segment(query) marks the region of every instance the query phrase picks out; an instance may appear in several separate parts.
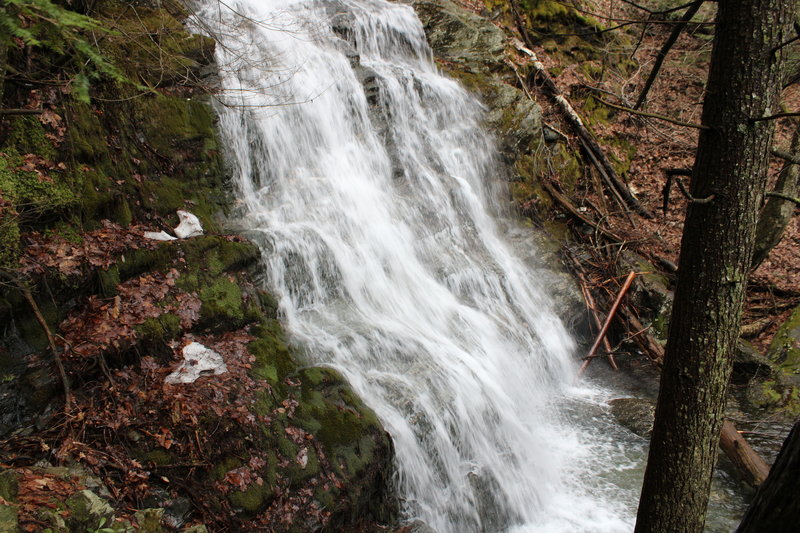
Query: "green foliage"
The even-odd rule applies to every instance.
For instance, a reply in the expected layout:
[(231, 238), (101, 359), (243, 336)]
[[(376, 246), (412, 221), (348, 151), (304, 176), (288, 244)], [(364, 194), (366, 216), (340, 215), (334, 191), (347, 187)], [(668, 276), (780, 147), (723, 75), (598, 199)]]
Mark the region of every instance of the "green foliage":
[(128, 78), (91, 43), (87, 37), (87, 33), (115, 34), (103, 25), (99, 21), (56, 4), (49, 0), (0, 0), (0, 26), (9, 41), (5, 44), (20, 44), (52, 51), (60, 55), (72, 55), (77, 70), (70, 82), (73, 96), (80, 101), (89, 102), (89, 80), (99, 79), (103, 75), (115, 81), (137, 85)]

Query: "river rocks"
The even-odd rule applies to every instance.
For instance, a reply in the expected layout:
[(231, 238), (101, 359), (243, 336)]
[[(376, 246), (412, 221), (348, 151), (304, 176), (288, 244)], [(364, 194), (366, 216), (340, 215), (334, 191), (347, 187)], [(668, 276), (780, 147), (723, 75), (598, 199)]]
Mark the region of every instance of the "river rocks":
[(611, 412), (619, 424), (636, 434), (645, 438), (649, 438), (653, 428), (655, 409), (655, 403), (649, 400), (636, 398), (621, 398), (608, 401), (611, 408)]

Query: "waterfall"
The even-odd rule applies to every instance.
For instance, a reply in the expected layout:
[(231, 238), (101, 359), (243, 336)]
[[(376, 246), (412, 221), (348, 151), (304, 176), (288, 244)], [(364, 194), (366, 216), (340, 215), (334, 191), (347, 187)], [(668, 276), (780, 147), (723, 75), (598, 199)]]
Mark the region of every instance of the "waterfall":
[(219, 119), (248, 234), (262, 247), (269, 286), (279, 299), (281, 316), (294, 341), (311, 363), (332, 366), (342, 372), (367, 404), (375, 410), (394, 440), (397, 459), (396, 483), (406, 519), (418, 519), (439, 533), (518, 531), (629, 531), (636, 495), (617, 487), (631, 459), (615, 440), (603, 407), (603, 391), (575, 386), (574, 343), (556, 316), (542, 280), (527, 266), (505, 236), (503, 174), (490, 136), (480, 126), (483, 109), (477, 100), (435, 67), (420, 23), (410, 6), (381, 0), (304, 1), (278, 0), (239, 0), (227, 9), (214, 4), (200, 18), (215, 33), (224, 94)]

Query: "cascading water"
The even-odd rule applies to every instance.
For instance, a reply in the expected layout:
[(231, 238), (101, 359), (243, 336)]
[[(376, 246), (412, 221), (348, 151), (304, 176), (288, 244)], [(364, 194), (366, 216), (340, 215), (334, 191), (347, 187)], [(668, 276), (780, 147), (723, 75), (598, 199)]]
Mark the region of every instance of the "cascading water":
[[(221, 128), (243, 203), (245, 225), (264, 250), (269, 284), (280, 300), (280, 309), (294, 341), (312, 362), (337, 367), (378, 414), (396, 443), (398, 488), (407, 518), (418, 518), (437, 532), (554, 531), (625, 531), (631, 528), (638, 489), (642, 443), (619, 445), (614, 433), (622, 431), (605, 419), (603, 391), (574, 388), (573, 343), (555, 315), (542, 285), (499, 233), (499, 188), (502, 181), (490, 138), (480, 129), (481, 106), (456, 83), (437, 73), (420, 24), (410, 6), (377, 0), (295, 2), (283, 0), (241, 0), (227, 9), (213, 5), (200, 17), (217, 36), (226, 108), (220, 108)], [(629, 469), (636, 480), (621, 488)]]

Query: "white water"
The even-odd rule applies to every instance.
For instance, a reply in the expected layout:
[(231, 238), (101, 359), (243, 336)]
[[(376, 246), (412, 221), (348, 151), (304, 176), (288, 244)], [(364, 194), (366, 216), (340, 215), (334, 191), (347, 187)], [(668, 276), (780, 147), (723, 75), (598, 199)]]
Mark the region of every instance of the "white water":
[(244, 222), (263, 247), (270, 285), (280, 300), (280, 310), (294, 341), (311, 361), (339, 368), (381, 419), (395, 441), (398, 485), (407, 519), (420, 519), (438, 533), (630, 531), (640, 479), (642, 442), (620, 439), (622, 430), (608, 421), (605, 391), (574, 387), (573, 342), (555, 315), (543, 285), (501, 235), (502, 172), (496, 162), (492, 141), (480, 128), (481, 107), (474, 98), (434, 68), (420, 23), (409, 6), (377, 0), (310, 2), (243, 0), (230, 5), (253, 20), (247, 22), (216, 5), (201, 17), (221, 38), (218, 54), (228, 108), (221, 110), (221, 127), (243, 204)]

